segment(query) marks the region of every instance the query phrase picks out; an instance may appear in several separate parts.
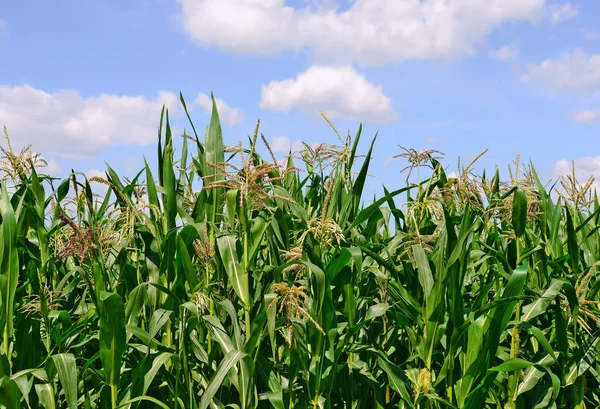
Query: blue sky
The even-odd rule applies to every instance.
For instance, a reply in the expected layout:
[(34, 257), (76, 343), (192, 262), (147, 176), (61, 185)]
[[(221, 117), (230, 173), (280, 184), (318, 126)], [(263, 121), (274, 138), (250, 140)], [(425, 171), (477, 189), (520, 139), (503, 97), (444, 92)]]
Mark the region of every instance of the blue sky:
[(405, 165), (389, 158), (401, 152), (397, 146), (438, 149), (446, 153), (445, 164), (454, 171), (458, 155), (466, 160), (489, 148), (480, 165), (492, 170), (495, 163), (504, 168), (519, 152), (524, 159), (531, 158), (547, 179), (565, 171), (569, 160), (575, 160), (582, 177), (600, 172), (600, 2), (593, 0), (285, 0), (59, 0), (4, 1), (0, 7), (0, 125), (6, 125), (15, 145), (30, 144), (50, 162), (53, 173), (63, 177), (72, 169), (93, 174), (104, 168), (104, 160), (126, 176), (141, 168), (144, 154), (153, 162), (160, 107), (164, 103), (171, 108), (173, 122), (179, 131), (187, 127), (177, 102), (179, 90), (193, 107), (192, 116), (198, 130), (209, 124), (207, 96), (212, 91), (220, 100), (225, 142), (231, 145), (251, 134), (258, 118), (265, 136), (281, 155), (296, 141), (335, 143), (335, 135), (317, 113), (326, 111), (343, 134), (364, 122), (364, 153), (372, 136), (380, 132), (373, 158), (371, 192), (383, 184), (393, 188), (404, 180), (397, 172)]

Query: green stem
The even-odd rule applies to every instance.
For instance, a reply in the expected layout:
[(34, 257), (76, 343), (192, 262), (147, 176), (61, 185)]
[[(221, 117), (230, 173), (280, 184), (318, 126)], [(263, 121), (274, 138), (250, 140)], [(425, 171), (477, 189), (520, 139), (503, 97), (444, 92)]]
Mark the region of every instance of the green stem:
[[(179, 342), (176, 346), (176, 352), (180, 359), (180, 362), (182, 362), (182, 350), (181, 345), (182, 347), (183, 330), (182, 326), (183, 327), (185, 320), (185, 316), (184, 314), (184, 319), (179, 328)], [(177, 400), (179, 393), (180, 377), (176, 375), (176, 380), (174, 392), (173, 397), (173, 407), (176, 408), (178, 407)]]
[[(516, 408), (516, 404), (518, 389), (518, 382), (520, 375), (520, 370), (515, 370), (509, 375), (508, 384), (508, 392), (509, 400), (507, 404), (507, 408)], [(520, 344), (519, 337), (518, 326), (515, 326), (512, 331), (511, 350), (510, 358), (517, 358), (519, 354), (518, 352), (519, 344)], [(517, 303), (516, 308), (516, 321), (520, 320), (521, 307), (520, 303)]]
[[(243, 258), (244, 280), (247, 283), (249, 283), (248, 262), (248, 251), (249, 247), (248, 242), (248, 228), (247, 223), (244, 223), (244, 241)], [(250, 312), (250, 305), (245, 305), (245, 319), (246, 339), (246, 343), (250, 338), (251, 331)]]
[(447, 375), (448, 379), (447, 383), (447, 399), (449, 403), (453, 403), (453, 371), (454, 361), (451, 359), (449, 362), (449, 366)]
[[(205, 264), (205, 285), (207, 292), (210, 285), (210, 264)], [(213, 298), (211, 294), (209, 297), (209, 307), (210, 315), (214, 315), (215, 308)], [(214, 231), (211, 228), (209, 235), (209, 241), (216, 249), (216, 244), (215, 235)], [(212, 348), (212, 339), (210, 331), (206, 331), (209, 333), (207, 335), (208, 353), (210, 355)]]
[(9, 345), (9, 344), (8, 323), (6, 323), (4, 330), (3, 345), (4, 353), (8, 356), (10, 356)]
[(250, 312), (249, 308), (246, 308), (245, 311), (245, 319), (246, 337), (246, 341), (247, 343), (250, 338), (251, 331), (250, 318)]
[[(516, 370), (511, 374), (509, 375), (508, 384), (508, 392), (509, 400), (507, 404), (507, 408), (516, 408), (516, 404), (518, 389), (518, 385), (520, 374), (520, 370)], [(518, 350), (520, 342), (518, 326), (515, 326), (512, 331), (511, 348), (511, 358), (518, 358)], [(520, 265), (521, 241), (518, 237), (516, 240), (517, 250), (517, 265)], [(515, 317), (516, 321), (520, 321), (521, 305), (518, 301), (516, 308)]]
[(117, 404), (117, 386), (111, 383), (110, 385), (111, 393), (111, 405), (112, 409), (116, 409), (118, 407)]
[(187, 351), (185, 339), (187, 332), (186, 326), (187, 320), (187, 311), (183, 310), (183, 320), (181, 324), (180, 331), (180, 336), (179, 351), (180, 359), (182, 363), (184, 371), (184, 376), (188, 387), (189, 403), (189, 407), (192, 408), (193, 406), (193, 400), (192, 387), (190, 377), (190, 372), (189, 365), (187, 357)]

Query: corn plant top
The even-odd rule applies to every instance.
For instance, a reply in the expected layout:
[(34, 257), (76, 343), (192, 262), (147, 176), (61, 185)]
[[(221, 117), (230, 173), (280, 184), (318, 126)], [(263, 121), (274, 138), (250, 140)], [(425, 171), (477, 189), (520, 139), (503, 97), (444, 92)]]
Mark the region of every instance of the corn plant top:
[(383, 195), (366, 204), (363, 194), (375, 139), (364, 145), (361, 130), (333, 145), (308, 146), (282, 163), (274, 158), (258, 126), (248, 143), (225, 147), (215, 104), (206, 134), (173, 139), (167, 114), (160, 115), (156, 168), (147, 165), (131, 180), (121, 177), (108, 165), (104, 177), (89, 178), (75, 172), (62, 181), (43, 174), (42, 160), (27, 147), (17, 154), (10, 145), (2, 150), (5, 179), (0, 188), (0, 320), (2, 364), (0, 368), (0, 406), (7, 408), (186, 408), (295, 408), (579, 408), (600, 406), (598, 371), (599, 311), (600, 206), (591, 181), (579, 183), (573, 173), (548, 188), (532, 166), (514, 162), (508, 180), (501, 180), (499, 172), (474, 174), (474, 163), (461, 166), (453, 178), (443, 169), (440, 152), (404, 149), (397, 158), (409, 162), (397, 186), (385, 187)]

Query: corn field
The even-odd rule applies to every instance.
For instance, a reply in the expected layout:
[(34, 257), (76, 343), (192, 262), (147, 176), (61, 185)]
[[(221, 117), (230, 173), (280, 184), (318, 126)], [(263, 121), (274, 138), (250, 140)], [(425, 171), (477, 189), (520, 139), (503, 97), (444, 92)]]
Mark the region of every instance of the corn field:
[(600, 408), (598, 276), (600, 253), (600, 206), (591, 181), (579, 183), (573, 173), (550, 185), (541, 181), (534, 166), (515, 160), (505, 181), (498, 170), (476, 175), (473, 162), (462, 166), (452, 175), (442, 166), (439, 152), (404, 149), (398, 156), (398, 186), (385, 188), (381, 198), (363, 198), (376, 138), (365, 142), (360, 130), (332, 145), (308, 146), (282, 163), (274, 158), (258, 126), (244, 143), (225, 147), (215, 101), (209, 125), (200, 136), (194, 131), (175, 139), (165, 110), (160, 116), (156, 169), (147, 164), (131, 179), (122, 178), (108, 165), (104, 177), (88, 178), (74, 171), (64, 181), (43, 173), (43, 161), (27, 147), (18, 152), (2, 147), (4, 179), (0, 193), (0, 329), (1, 333), (0, 406), (7, 408), (183, 408), (187, 409), (250, 408), (300, 409), (319, 408)]

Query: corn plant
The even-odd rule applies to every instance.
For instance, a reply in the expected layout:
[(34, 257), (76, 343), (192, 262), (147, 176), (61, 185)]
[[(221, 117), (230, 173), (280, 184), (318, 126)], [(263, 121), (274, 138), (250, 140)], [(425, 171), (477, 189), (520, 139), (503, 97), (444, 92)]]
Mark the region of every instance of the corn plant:
[[(0, 406), (7, 408), (242, 408), (308, 409), (313, 408), (590, 408), (600, 406), (598, 369), (599, 311), (600, 206), (591, 181), (581, 184), (573, 173), (552, 186), (542, 183), (534, 166), (517, 161), (509, 167), (509, 180), (502, 180), (499, 172), (475, 174), (473, 162), (458, 169), (453, 178), (442, 165), (440, 152), (406, 149), (397, 156), (408, 177), (366, 206), (363, 196), (376, 137), (361, 156), (362, 128), (344, 138), (336, 131), (338, 143), (308, 146), (282, 164), (273, 156), (258, 123), (247, 142), (225, 147), (215, 102), (207, 131), (199, 136), (190, 118), (191, 134), (173, 137), (167, 110), (161, 113), (157, 139), (157, 168), (147, 163), (131, 180), (120, 176), (108, 165), (104, 177), (87, 178), (74, 170), (64, 181), (43, 173), (43, 162), (27, 148), (18, 153), (3, 147), (2, 170), (6, 176), (0, 187), (0, 325), (1, 331)], [(106, 194), (93, 193), (98, 183), (106, 186)]]

